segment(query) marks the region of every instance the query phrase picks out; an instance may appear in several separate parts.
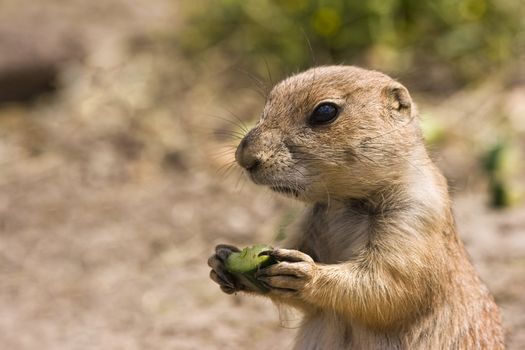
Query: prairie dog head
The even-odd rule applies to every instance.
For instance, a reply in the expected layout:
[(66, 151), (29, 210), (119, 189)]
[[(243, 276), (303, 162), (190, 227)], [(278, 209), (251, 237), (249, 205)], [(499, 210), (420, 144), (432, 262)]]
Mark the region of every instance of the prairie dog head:
[(268, 96), (262, 115), (254, 128), (243, 139), (236, 150), (236, 160), (246, 171), (253, 182), (307, 202), (321, 202), (333, 199), (358, 198), (389, 184), (401, 181), (416, 151), (423, 148), (415, 109), (408, 92), (400, 83), (381, 73), (350, 66), (327, 66), (314, 68), (286, 79), (275, 86)]

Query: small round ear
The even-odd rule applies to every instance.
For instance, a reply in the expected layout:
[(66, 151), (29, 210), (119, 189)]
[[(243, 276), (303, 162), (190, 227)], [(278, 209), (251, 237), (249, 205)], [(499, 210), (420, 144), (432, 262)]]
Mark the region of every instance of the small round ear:
[(382, 98), (384, 102), (385, 107), (392, 111), (408, 117), (411, 115), (411, 111), (412, 101), (407, 89), (402, 85), (396, 82), (384, 87), (382, 91)]

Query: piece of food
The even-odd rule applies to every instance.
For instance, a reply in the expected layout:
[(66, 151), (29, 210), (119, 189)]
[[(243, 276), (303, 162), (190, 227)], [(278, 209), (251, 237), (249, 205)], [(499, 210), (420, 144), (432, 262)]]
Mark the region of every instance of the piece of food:
[(261, 292), (268, 292), (268, 289), (256, 279), (255, 274), (258, 270), (276, 263), (278, 262), (273, 257), (266, 255), (258, 256), (262, 252), (272, 250), (272, 247), (265, 245), (256, 245), (244, 248), (242, 251), (233, 253), (229, 256), (225, 263), (226, 270), (232, 274), (244, 285), (251, 289), (260, 291)]

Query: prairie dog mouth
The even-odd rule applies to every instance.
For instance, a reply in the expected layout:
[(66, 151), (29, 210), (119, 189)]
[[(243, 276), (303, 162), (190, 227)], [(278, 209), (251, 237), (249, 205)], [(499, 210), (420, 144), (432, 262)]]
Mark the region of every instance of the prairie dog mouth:
[(277, 186), (270, 186), (270, 187), (273, 191), (281, 193), (286, 195), (290, 195), (296, 197), (300, 196), (299, 195), (299, 190), (294, 188), (289, 187), (280, 185), (275, 185)]

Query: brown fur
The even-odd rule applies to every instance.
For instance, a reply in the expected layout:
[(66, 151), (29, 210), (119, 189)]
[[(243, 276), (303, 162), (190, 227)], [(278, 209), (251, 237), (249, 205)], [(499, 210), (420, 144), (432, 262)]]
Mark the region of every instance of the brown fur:
[[(312, 69), (282, 81), (270, 93), (260, 121), (248, 134), (238, 148), (237, 159), (255, 183), (272, 187), (306, 203), (308, 208), (286, 248), (270, 252), (282, 262), (259, 272), (258, 277), (272, 289), (267, 295), (275, 301), (296, 307), (305, 314), (297, 339), (295, 349), (504, 349), (499, 311), (486, 287), (481, 283), (456, 232), (445, 179), (429, 158), (423, 144), (416, 110), (407, 91), (402, 85), (381, 73), (348, 66), (332, 66)], [(211, 276), (226, 293), (247, 289), (223, 271), (222, 261), (235, 247), (220, 246), (210, 260)], [(336, 103), (341, 109), (335, 122), (320, 126), (309, 126), (308, 117), (321, 101)]]

